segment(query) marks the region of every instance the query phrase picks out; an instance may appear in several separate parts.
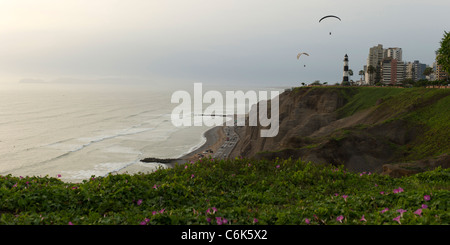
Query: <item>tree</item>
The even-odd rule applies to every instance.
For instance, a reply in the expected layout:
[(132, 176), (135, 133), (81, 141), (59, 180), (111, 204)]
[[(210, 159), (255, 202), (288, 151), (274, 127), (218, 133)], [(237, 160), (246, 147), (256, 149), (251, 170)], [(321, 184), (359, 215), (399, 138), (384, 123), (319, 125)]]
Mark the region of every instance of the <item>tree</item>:
[(304, 82), (301, 83), (303, 87), (304, 85), (305, 87), (305, 83)]
[(310, 84), (313, 85), (321, 85), (320, 80), (317, 80), (312, 83)]
[(433, 68), (431, 67), (426, 67), (423, 73), (423, 75), (428, 76), (433, 73)]
[(375, 73), (376, 69), (371, 65), (369, 65), (367, 69), (368, 73), (369, 73), (370, 83), (373, 83), (373, 74)]
[(437, 51), (437, 63), (443, 67), (441, 68), (445, 71), (450, 75), (450, 32), (448, 32), (444, 31), (444, 36), (441, 41), (440, 43), (441, 45), (440, 47)]
[(364, 72), (365, 71), (361, 70), (360, 69), (359, 74), (361, 77), (361, 82), (363, 80)]
[(350, 80), (353, 75), (353, 73), (352, 69), (349, 69), (348, 73), (350, 77)]

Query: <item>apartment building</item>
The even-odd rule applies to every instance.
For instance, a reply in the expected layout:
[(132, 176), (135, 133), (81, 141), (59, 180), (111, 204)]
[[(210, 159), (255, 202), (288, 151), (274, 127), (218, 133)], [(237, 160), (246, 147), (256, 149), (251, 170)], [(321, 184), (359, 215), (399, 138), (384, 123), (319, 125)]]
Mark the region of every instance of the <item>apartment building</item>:
[(397, 85), (397, 84), (402, 82), (405, 78), (405, 63), (391, 57), (387, 57), (383, 59), (381, 69), (381, 73), (382, 83), (388, 85)]

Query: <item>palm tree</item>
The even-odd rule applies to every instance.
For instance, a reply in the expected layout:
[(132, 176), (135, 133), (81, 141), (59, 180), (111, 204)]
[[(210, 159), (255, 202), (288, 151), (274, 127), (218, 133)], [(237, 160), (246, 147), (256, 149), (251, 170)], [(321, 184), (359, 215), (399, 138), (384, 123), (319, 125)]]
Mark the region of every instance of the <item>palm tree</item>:
[(359, 74), (361, 77), (360, 81), (362, 82), (363, 79), (361, 78), (364, 76), (364, 72), (365, 71), (361, 70), (360, 69)]
[(353, 77), (353, 73), (352, 69), (349, 69), (348, 73), (349, 75), (351, 81), (351, 79), (352, 75)]

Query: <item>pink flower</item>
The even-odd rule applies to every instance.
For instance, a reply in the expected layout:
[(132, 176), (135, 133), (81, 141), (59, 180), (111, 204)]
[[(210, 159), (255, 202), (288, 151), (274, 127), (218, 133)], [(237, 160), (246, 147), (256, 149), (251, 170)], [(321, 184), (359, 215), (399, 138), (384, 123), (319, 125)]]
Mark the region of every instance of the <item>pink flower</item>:
[(402, 209), (398, 209), (397, 212), (399, 212), (401, 215), (402, 216), (404, 212), (407, 212), (407, 210)]
[(361, 221), (367, 222), (365, 221), (367, 221), (364, 216), (363, 214), (360, 220)]
[(421, 208), (423, 209), (427, 209), (429, 207), (427, 205), (423, 204), (422, 204)]
[(429, 201), (430, 200), (430, 196), (428, 195), (424, 195), (424, 199), (425, 201)]
[(348, 196), (349, 195), (342, 195), (342, 197), (344, 198), (345, 202), (346, 200)]
[(381, 211), (379, 212), (383, 213), (389, 210), (390, 209), (386, 208)]
[(137, 205), (141, 205), (143, 201), (144, 200), (140, 199), (137, 201)]
[(58, 174), (57, 177), (60, 178), (61, 176), (61, 174)]
[(195, 177), (193, 173), (191, 176), (191, 178), (194, 178)]
[(310, 220), (307, 218), (306, 217), (305, 222), (306, 224), (310, 224)]
[(211, 218), (207, 217), (206, 219), (209, 224), (211, 222)]
[(420, 209), (418, 209), (413, 213), (420, 216), (421, 216), (422, 210), (423, 209), (418, 208)]
[(400, 225), (401, 224), (400, 220), (401, 216), (398, 216), (394, 218), (393, 221), (397, 221)]
[(163, 212), (164, 214), (165, 209), (163, 209), (158, 212), (162, 214)]
[(69, 221), (68, 224), (69, 225), (73, 225), (73, 223)]
[(223, 223), (222, 218), (220, 217), (216, 217), (216, 221), (218, 225), (222, 225)]
[(147, 218), (145, 218), (144, 221), (141, 222), (140, 225), (147, 225), (147, 223), (151, 220)]
[(384, 195), (384, 191), (381, 191), (380, 194), (383, 195)]
[(258, 219), (254, 218), (253, 223), (256, 223), (254, 224), (258, 223)]
[(212, 207), (213, 213), (217, 212), (217, 208), (216, 207)]
[(337, 217), (336, 220), (340, 222), (341, 224), (344, 217), (341, 215)]
[(277, 169), (280, 168), (280, 165), (277, 165), (276, 167)]

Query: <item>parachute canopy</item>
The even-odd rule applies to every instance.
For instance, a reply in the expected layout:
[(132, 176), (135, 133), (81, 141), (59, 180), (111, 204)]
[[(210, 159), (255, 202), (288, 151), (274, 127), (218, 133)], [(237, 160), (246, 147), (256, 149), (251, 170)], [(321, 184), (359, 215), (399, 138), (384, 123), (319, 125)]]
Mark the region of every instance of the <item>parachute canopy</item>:
[(336, 18), (340, 20), (341, 22), (341, 20), (338, 16), (332, 15), (328, 15), (323, 17), (319, 20), (319, 23), (324, 19), (332, 17), (330, 18)]
[(298, 60), (302, 54), (307, 55), (305, 56), (309, 56), (309, 54), (307, 53), (298, 53), (297, 58)]

